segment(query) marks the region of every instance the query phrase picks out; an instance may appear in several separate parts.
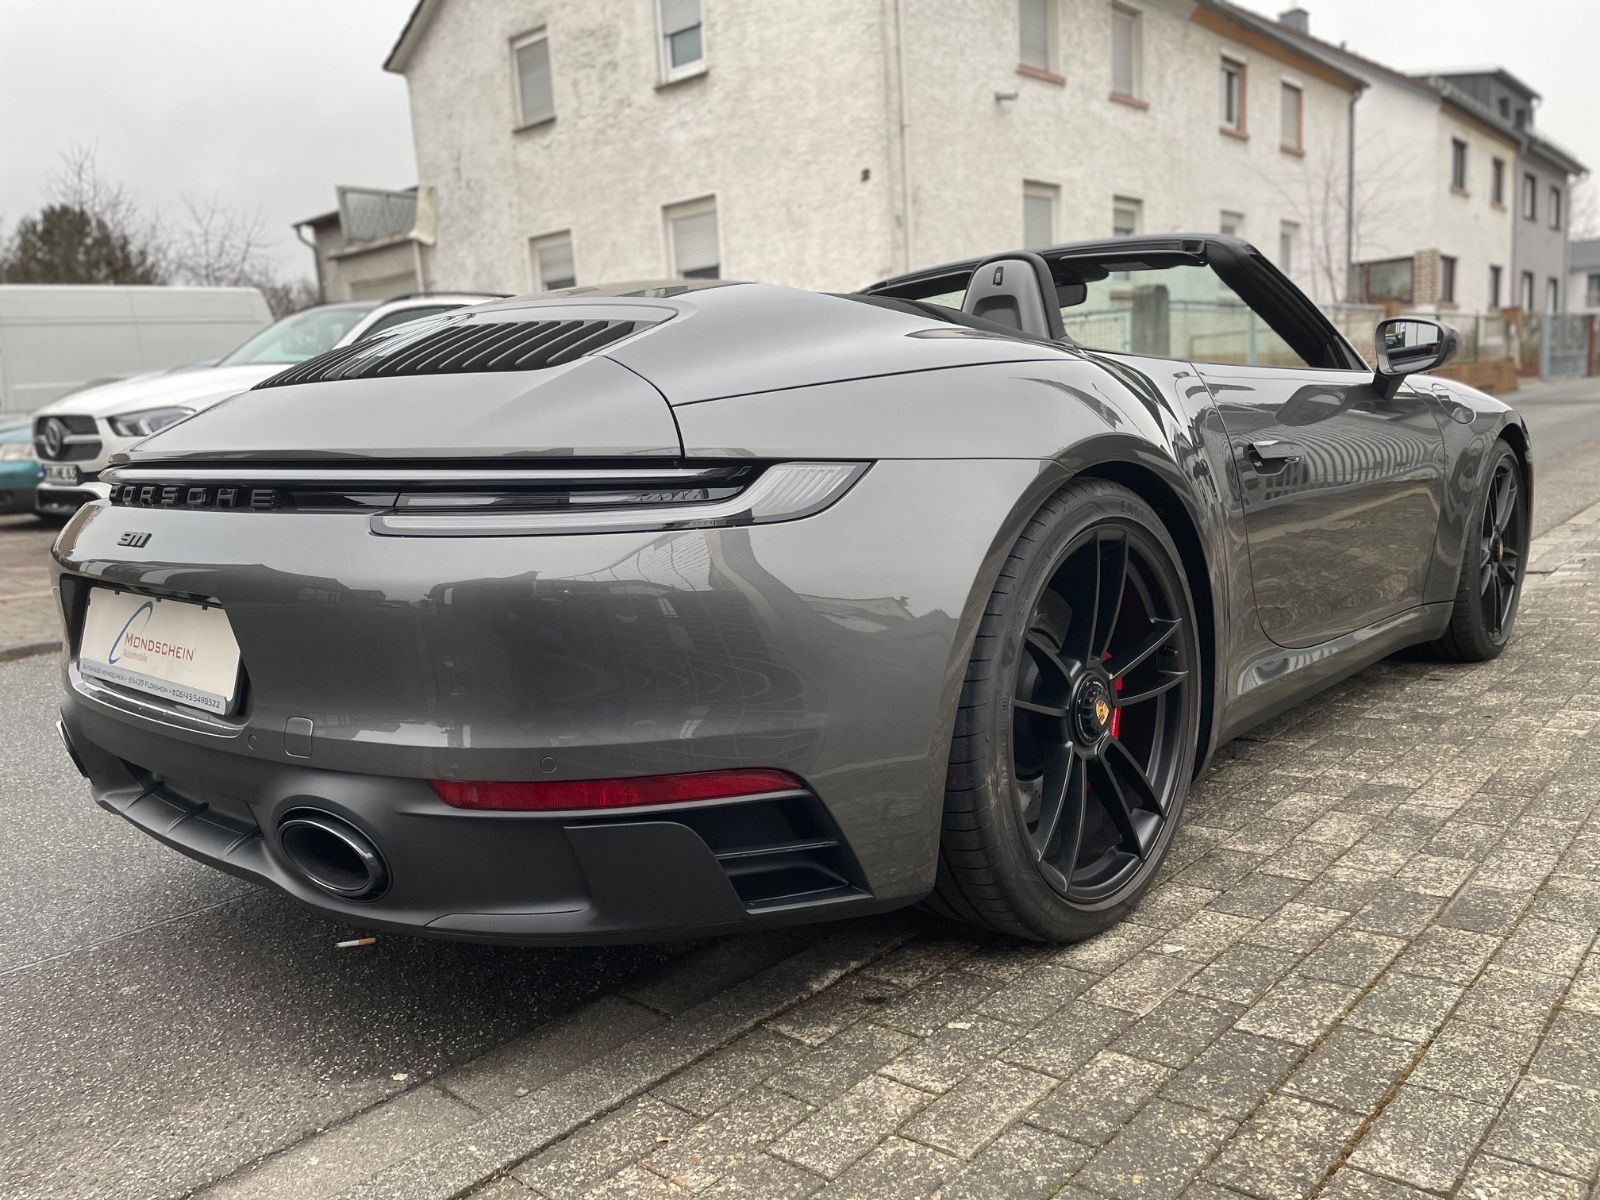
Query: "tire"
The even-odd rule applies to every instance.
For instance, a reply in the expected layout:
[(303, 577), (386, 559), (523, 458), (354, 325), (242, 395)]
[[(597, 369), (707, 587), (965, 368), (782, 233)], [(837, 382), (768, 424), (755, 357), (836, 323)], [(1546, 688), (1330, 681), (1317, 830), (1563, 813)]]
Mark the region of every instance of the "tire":
[(1062, 943), (1091, 937), (1121, 920), (1149, 886), (1176, 830), (1196, 759), (1202, 678), (1194, 607), (1177, 549), (1158, 515), (1133, 491), (1109, 481), (1085, 478), (1063, 488), (1028, 522), (1001, 571), (979, 628), (963, 688), (949, 763), (936, 887), (929, 907), (1016, 936)]
[(1490, 467), (1476, 493), (1463, 551), (1462, 563), (1449, 624), (1443, 636), (1423, 647), (1430, 656), (1448, 661), (1477, 662), (1497, 658), (1512, 636), (1526, 570), (1530, 533), (1530, 517), (1525, 469), (1518, 455), (1502, 437), (1493, 444)]

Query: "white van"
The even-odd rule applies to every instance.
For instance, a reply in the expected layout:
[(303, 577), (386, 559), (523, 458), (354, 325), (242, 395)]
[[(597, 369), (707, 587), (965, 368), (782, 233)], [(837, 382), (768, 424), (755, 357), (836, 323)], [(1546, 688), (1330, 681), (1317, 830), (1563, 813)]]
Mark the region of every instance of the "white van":
[(85, 386), (217, 359), (269, 324), (273, 317), (259, 289), (244, 287), (214, 287), (0, 284), (0, 414), (28, 414), (68, 393)]

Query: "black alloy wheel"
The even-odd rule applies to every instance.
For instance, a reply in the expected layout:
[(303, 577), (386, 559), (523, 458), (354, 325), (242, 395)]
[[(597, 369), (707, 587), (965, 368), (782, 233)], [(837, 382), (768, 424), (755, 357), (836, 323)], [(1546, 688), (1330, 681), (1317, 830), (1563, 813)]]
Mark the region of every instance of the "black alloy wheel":
[(1152, 549), (1128, 526), (1108, 521), (1088, 529), (1070, 544), (1029, 619), (1014, 692), (1011, 748), (1015, 797), (1031, 851), (1046, 881), (1069, 900), (1092, 905), (1116, 894), (1147, 860), (1160, 839), (1176, 783), (1192, 766), (1192, 749), (1184, 744), (1185, 713), (1192, 702), (1196, 671), (1185, 655), (1184, 610), (1169, 574), (1151, 560)]
[(1479, 594), (1485, 628), (1491, 638), (1499, 642), (1506, 640), (1520, 588), (1527, 545), (1527, 526), (1518, 464), (1513, 456), (1506, 455), (1498, 462), (1492, 475), (1479, 533)]
[(1442, 636), (1423, 649), (1434, 657), (1463, 662), (1484, 661), (1499, 656), (1511, 638), (1521, 597), (1531, 536), (1528, 478), (1521, 458), (1502, 438), (1494, 442), (1488, 470), (1478, 488), (1464, 541), (1461, 568), (1449, 622)]
[(1019, 538), (989, 601), (970, 663), (951, 753), (937, 886), (929, 904), (937, 911), (1019, 935), (1057, 941), (1081, 940), (1114, 924), (1148, 887), (1176, 828), (1196, 760), (1203, 681), (1194, 608), (1180, 556), (1160, 517), (1135, 492), (1108, 481), (1088, 478), (1069, 485), (1044, 505)]

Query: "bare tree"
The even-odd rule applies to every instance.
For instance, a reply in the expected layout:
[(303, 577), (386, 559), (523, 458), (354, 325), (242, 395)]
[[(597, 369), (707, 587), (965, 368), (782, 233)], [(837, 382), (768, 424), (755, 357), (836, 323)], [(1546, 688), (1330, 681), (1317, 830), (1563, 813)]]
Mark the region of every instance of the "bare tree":
[(280, 318), (321, 302), (315, 281), (303, 277), (291, 280), (274, 279), (256, 284), (262, 292), (273, 315)]
[(1359, 165), (1352, 189), (1347, 178), (1347, 158), (1343, 138), (1330, 132), (1321, 151), (1307, 150), (1303, 168), (1267, 177), (1304, 233), (1304, 260), (1309, 266), (1313, 297), (1322, 302), (1352, 300), (1349, 266), (1366, 258), (1364, 243), (1370, 244), (1396, 212), (1398, 205), (1391, 182), (1404, 164), (1392, 160), (1378, 162), (1371, 141), (1359, 141), (1355, 160)]
[(72, 143), (61, 153), (62, 163), (52, 181), (52, 192), (56, 203), (80, 210), (103, 225), (117, 236), (126, 239), (149, 265), (159, 281), (171, 274), (171, 256), (159, 215), (147, 212), (132, 193), (124, 186), (104, 179), (98, 171), (95, 147)]
[(0, 277), (10, 282), (31, 283), (147, 284), (165, 282), (170, 273), (166, 247), (157, 223), (146, 216), (126, 189), (104, 183), (96, 172), (93, 149), (74, 146), (63, 154), (63, 167), (53, 181), (52, 200), (37, 213), (20, 220), (9, 238), (0, 243)]
[(276, 317), (315, 303), (315, 287), (308, 279), (282, 279), (273, 262), (263, 214), (234, 209), (214, 195), (206, 200), (183, 196), (181, 218), (173, 224), (145, 208), (126, 187), (105, 180), (98, 171), (94, 147), (71, 145), (62, 153), (62, 165), (52, 182), (52, 202), (36, 215), (22, 219), (9, 238), (0, 239), (0, 278), (15, 282), (62, 283), (182, 283), (203, 286), (257, 286), (263, 293)]
[(1589, 175), (1573, 188), (1571, 197), (1570, 236), (1575, 239), (1588, 239), (1600, 237), (1600, 177)]

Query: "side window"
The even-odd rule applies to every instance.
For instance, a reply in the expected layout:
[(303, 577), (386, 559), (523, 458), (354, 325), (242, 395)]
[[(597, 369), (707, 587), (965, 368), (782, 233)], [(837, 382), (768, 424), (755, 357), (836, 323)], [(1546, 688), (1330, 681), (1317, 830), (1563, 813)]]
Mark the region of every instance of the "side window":
[(1067, 336), (1090, 349), (1209, 363), (1304, 367), (1310, 365), (1209, 267), (1188, 265), (1151, 269), (1115, 269), (1116, 264), (1106, 263), (1114, 272), (1106, 279), (1086, 281), (1083, 301), (1063, 306), (1061, 314)]

